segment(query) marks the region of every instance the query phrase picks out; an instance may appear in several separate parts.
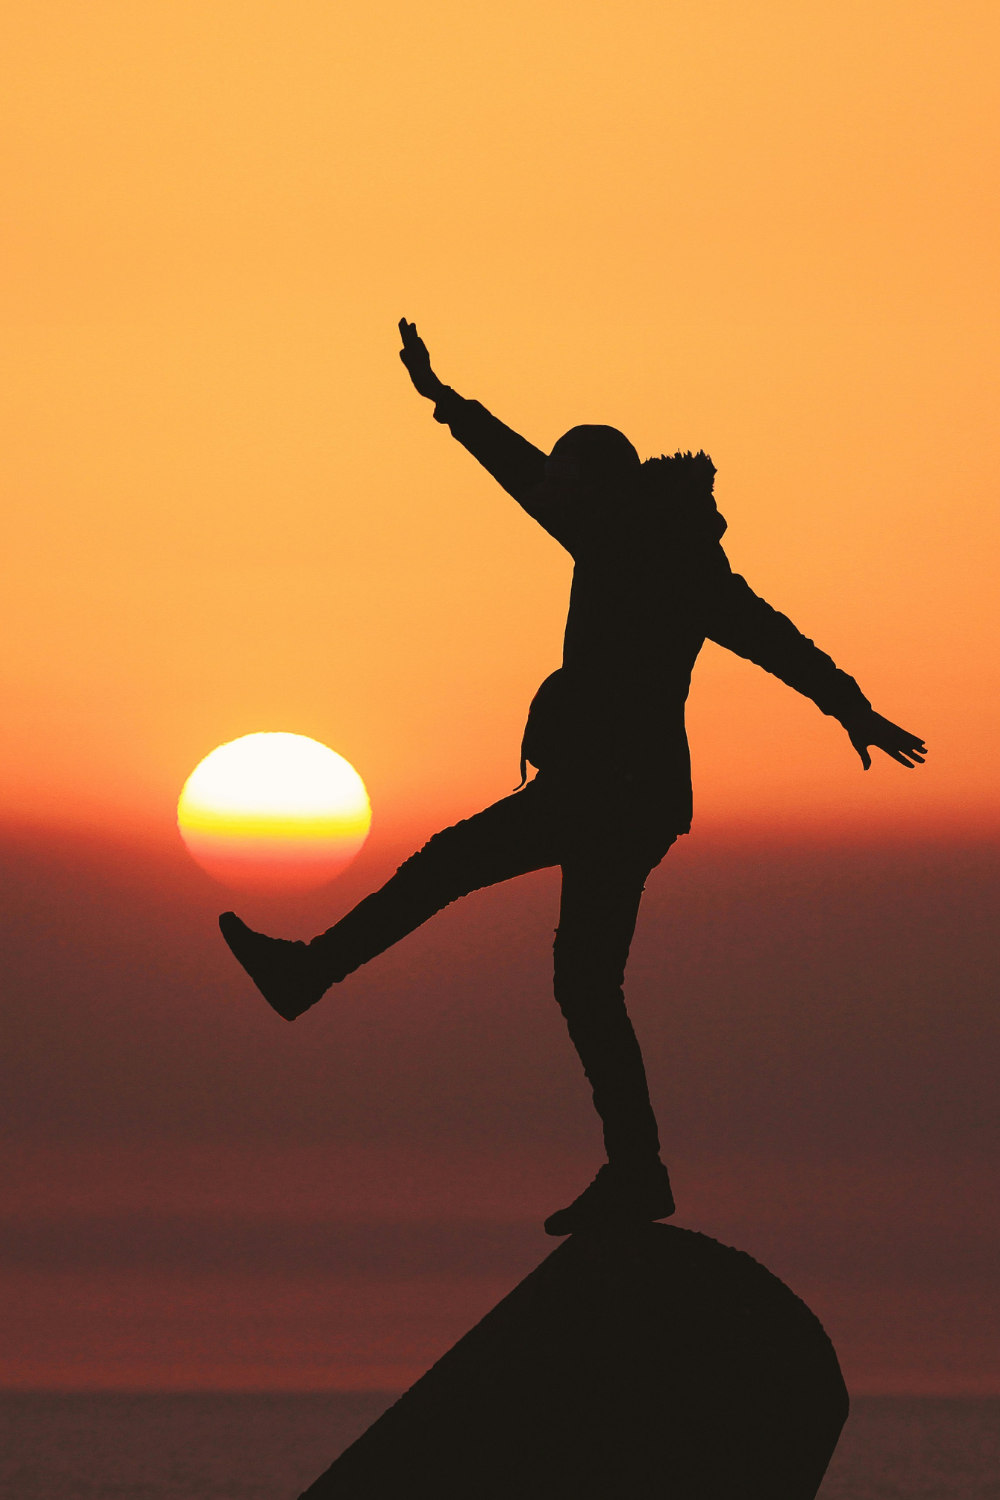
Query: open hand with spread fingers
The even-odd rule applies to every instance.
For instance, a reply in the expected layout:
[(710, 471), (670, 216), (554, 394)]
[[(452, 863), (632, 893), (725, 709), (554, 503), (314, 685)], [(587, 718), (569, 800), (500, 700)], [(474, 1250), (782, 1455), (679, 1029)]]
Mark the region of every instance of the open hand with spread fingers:
[(400, 358), (409, 372), (411, 380), (418, 393), (429, 399), (437, 401), (447, 388), (433, 372), (427, 348), (417, 331), (415, 323), (409, 323), (405, 318), (400, 320), (398, 327), (402, 340), (403, 347), (400, 351)]
[(898, 763), (909, 769), (914, 768), (915, 763), (923, 763), (927, 754), (926, 745), (922, 740), (872, 710), (844, 724), (865, 770), (869, 769), (872, 763), (869, 749), (874, 746), (880, 749)]

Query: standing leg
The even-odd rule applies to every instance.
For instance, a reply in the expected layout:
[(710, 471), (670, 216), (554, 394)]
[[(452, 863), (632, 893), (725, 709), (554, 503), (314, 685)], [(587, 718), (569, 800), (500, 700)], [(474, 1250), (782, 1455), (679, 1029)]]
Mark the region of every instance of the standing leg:
[(640, 1048), (625, 1005), (623, 986), (625, 969), (645, 880), (655, 860), (592, 856), (565, 861), (560, 919), (554, 947), (554, 984), (556, 997), (592, 1088), (595, 1107), (601, 1118), (608, 1161), (591, 1185), (569, 1207), (549, 1216), (544, 1227), (555, 1236), (622, 1222), (646, 1221), (667, 1217), (675, 1210), (667, 1171), (659, 1159), (659, 1139)]
[(594, 1105), (601, 1119), (608, 1162), (619, 1165), (643, 1164), (658, 1158), (660, 1145), (639, 1044), (627, 1011), (623, 991), (625, 969), (647, 873), (645, 868), (604, 866), (600, 868), (576, 864), (564, 865), (560, 918), (554, 945), (554, 992), (593, 1091)]
[(290, 1021), (317, 1002), (329, 987), (421, 925), (436, 912), (470, 891), (560, 862), (560, 851), (555, 823), (542, 789), (534, 781), (525, 789), (433, 837), (423, 849), (406, 861), (388, 882), (310, 944), (290, 942), (253, 932), (233, 912), (220, 916), (220, 927), (230, 948), (273, 1008)]

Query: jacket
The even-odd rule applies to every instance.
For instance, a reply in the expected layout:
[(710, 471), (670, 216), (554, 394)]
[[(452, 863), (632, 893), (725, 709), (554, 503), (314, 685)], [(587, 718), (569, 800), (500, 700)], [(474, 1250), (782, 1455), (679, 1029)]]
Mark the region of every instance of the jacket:
[(727, 527), (711, 495), (712, 464), (704, 455), (646, 460), (634, 482), (590, 505), (571, 505), (562, 510), (533, 493), (544, 477), (545, 454), (503, 424), (483, 406), (448, 389), (433, 413), (526, 511), (572, 554), (574, 569), (561, 668), (543, 683), (531, 705), (522, 748), (522, 779), (526, 759), (548, 778), (585, 785), (607, 775), (640, 786), (675, 832), (689, 831), (692, 815), (691, 767), (684, 717), (694, 663), (706, 637), (753, 662), (814, 701), (822, 712), (844, 722), (871, 707), (855, 680), (733, 572), (720, 541)]

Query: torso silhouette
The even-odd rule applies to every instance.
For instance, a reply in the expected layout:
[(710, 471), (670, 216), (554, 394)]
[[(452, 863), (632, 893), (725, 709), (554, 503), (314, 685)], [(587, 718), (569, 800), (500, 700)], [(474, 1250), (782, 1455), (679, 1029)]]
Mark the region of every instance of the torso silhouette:
[(733, 572), (719, 541), (727, 527), (711, 495), (713, 467), (704, 455), (648, 460), (625, 491), (607, 492), (589, 504), (559, 507), (532, 496), (544, 476), (545, 454), (496, 419), (482, 405), (447, 390), (434, 414), (534, 518), (572, 555), (575, 564), (561, 670), (544, 682), (533, 704), (524, 740), (524, 756), (541, 771), (577, 783), (608, 775), (639, 785), (674, 832), (688, 831), (692, 814), (691, 776), (684, 713), (694, 663), (706, 637), (751, 660), (815, 702), (823, 712), (842, 721), (871, 706), (855, 681)]

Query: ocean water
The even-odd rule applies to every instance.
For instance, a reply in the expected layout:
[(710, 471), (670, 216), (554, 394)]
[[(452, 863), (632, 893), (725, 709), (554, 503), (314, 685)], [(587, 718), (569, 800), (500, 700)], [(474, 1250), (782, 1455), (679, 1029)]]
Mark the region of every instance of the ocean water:
[(393, 1401), (392, 1394), (83, 1394), (1, 1393), (0, 1398), (0, 1497), (4, 1500), (292, 1500)]
[(960, 1398), (860, 1397), (852, 1399), (851, 1413), (820, 1491), (820, 1500), (1000, 1500), (1000, 1397)]
[[(0, 1393), (0, 1497), (4, 1500), (293, 1500), (394, 1398), (388, 1394), (322, 1395), (171, 1394), (154, 1395)], [(858, 1398), (821, 1492), (821, 1500), (1000, 1500), (1000, 1398), (880, 1398)]]

